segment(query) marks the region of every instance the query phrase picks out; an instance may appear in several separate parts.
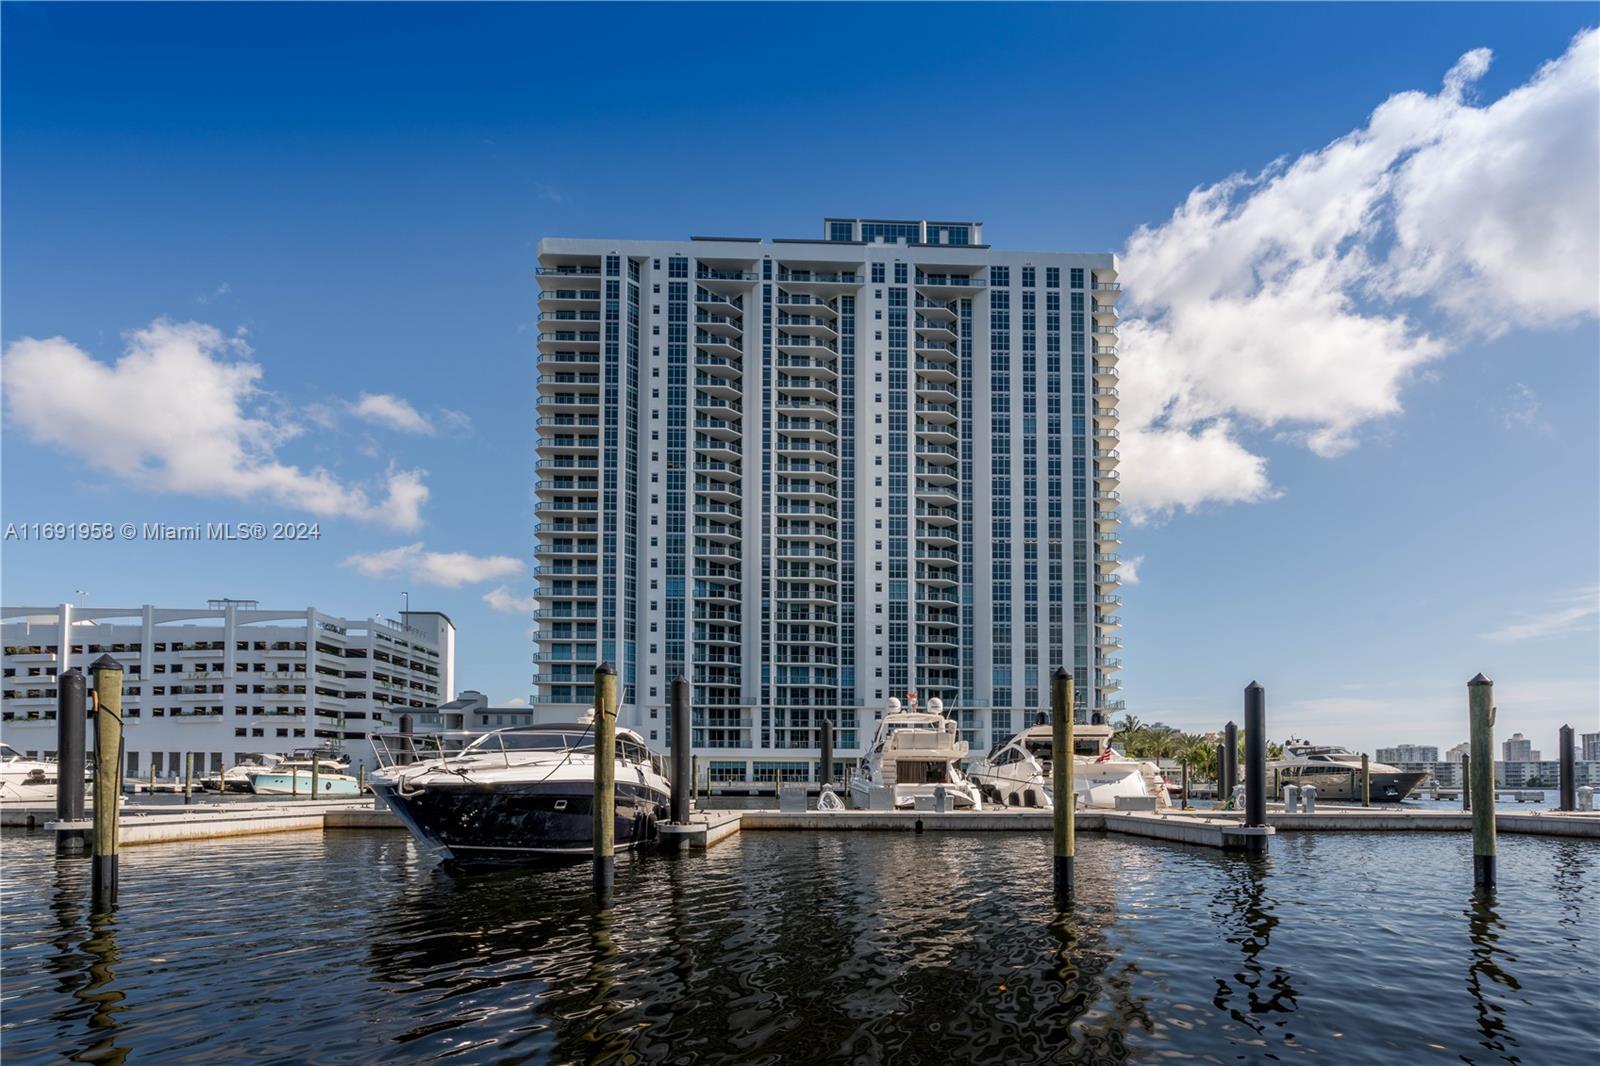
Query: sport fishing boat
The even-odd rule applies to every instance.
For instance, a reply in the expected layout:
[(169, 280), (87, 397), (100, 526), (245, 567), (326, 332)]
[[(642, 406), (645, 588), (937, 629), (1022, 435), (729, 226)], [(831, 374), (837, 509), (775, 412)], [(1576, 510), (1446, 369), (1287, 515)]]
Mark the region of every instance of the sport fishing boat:
[[(1285, 785), (1315, 786), (1320, 800), (1358, 800), (1361, 795), (1361, 755), (1342, 747), (1313, 745), (1305, 741), (1291, 740), (1286, 743), (1284, 758), (1267, 762), (1271, 794), (1280, 794)], [(1368, 768), (1371, 777), (1370, 798), (1374, 801), (1398, 803), (1407, 798), (1427, 776), (1426, 771), (1406, 771), (1392, 765), (1369, 761)]]
[[(1155, 796), (1158, 809), (1172, 806), (1167, 785), (1154, 762), (1129, 759), (1110, 746), (1113, 730), (1109, 725), (1074, 724), (1074, 790), (1077, 807), (1115, 808), (1118, 796), (1140, 797)], [(1028, 727), (992, 749), (969, 774), (989, 800), (1004, 806), (1053, 809), (1053, 737), (1051, 724), (1043, 723)]]
[(349, 756), (324, 750), (313, 750), (296, 753), (270, 767), (261, 767), (248, 772), (251, 791), (259, 795), (324, 796), (357, 796), (361, 789), (356, 777), (349, 774)]
[[(392, 807), (418, 840), (458, 865), (502, 865), (524, 863), (554, 856), (589, 854), (593, 847), (593, 806), (595, 755), (592, 721), (515, 727), (486, 732), (373, 736), (379, 766), (369, 778), (374, 792)], [(656, 839), (658, 821), (669, 817), (671, 788), (659, 760), (635, 731), (618, 727), (614, 759), (614, 844), (617, 851), (631, 850)]]
[[(59, 764), (55, 761), (28, 758), (7, 744), (0, 744), (0, 802), (53, 804), (56, 799)], [(85, 771), (86, 780), (91, 776)]]
[(859, 758), (848, 783), (853, 804), (861, 808), (870, 807), (874, 789), (890, 788), (895, 808), (914, 807), (918, 798), (933, 798), (941, 786), (954, 808), (982, 809), (981, 792), (960, 768), (970, 746), (958, 737), (956, 721), (944, 715), (941, 699), (930, 699), (927, 711), (917, 711), (914, 693), (904, 707), (897, 698), (889, 699), (886, 714), (879, 720), (871, 745)]

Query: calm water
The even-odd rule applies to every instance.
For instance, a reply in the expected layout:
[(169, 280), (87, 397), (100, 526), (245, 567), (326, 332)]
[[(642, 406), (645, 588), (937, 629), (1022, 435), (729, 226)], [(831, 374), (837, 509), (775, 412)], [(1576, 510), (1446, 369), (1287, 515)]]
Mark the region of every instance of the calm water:
[(242, 842), (133, 847), (122, 857), (122, 903), (112, 918), (87, 915), (88, 862), (56, 862), (43, 834), (7, 833), (0, 842), (3, 952), (0, 1034), (6, 1064), (76, 1061), (351, 1063), (377, 1062), (965, 1063), (1318, 1060), (1331, 1063), (1593, 1063), (1600, 949), (1600, 849), (1589, 843), (1501, 837), (1502, 885), (1491, 904), (1471, 900), (1468, 835), (1285, 834), (1264, 862), (1092, 834), (1079, 838), (1080, 902), (1067, 918), (1048, 903), (1049, 843), (1044, 835), (750, 833), (692, 857), (619, 860), (617, 906), (598, 915), (590, 903), (587, 866), (470, 876), (447, 874), (398, 833), (280, 835)]

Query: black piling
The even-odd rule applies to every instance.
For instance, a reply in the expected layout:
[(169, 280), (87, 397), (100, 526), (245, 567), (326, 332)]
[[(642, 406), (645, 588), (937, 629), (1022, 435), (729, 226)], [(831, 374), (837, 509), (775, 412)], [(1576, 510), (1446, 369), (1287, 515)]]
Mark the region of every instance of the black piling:
[(1222, 773), (1226, 781), (1224, 800), (1231, 797), (1238, 780), (1238, 768), (1237, 764), (1238, 748), (1238, 726), (1231, 721), (1226, 724), (1224, 731), (1224, 744), (1226, 764)]
[(1474, 884), (1477, 889), (1488, 890), (1495, 886), (1497, 849), (1493, 757), (1493, 728), (1496, 715), (1492, 682), (1481, 673), (1468, 682), (1471, 766), (1470, 789), (1474, 794), (1472, 817), (1474, 868)]
[[(84, 770), (86, 765), (85, 735), (86, 711), (86, 681), (81, 669), (71, 668), (59, 676), (58, 683), (57, 736), (58, 778), (56, 804), (57, 821), (77, 821), (84, 818), (85, 808)], [(86, 836), (82, 830), (57, 831), (55, 849), (59, 852), (80, 852), (86, 847)]]
[(1070, 906), (1074, 893), (1075, 825), (1074, 782), (1074, 678), (1064, 667), (1058, 667), (1052, 676), (1051, 695), (1052, 730), (1053, 878), (1054, 897), (1058, 906)]
[(1559, 731), (1559, 811), (1576, 811), (1576, 779), (1574, 731), (1570, 725), (1563, 725)]
[[(1253, 680), (1245, 691), (1246, 797), (1246, 811), (1245, 824), (1249, 827), (1264, 827), (1266, 822), (1266, 737), (1264, 687)], [(1266, 836), (1250, 837), (1250, 851), (1265, 850)]]
[(680, 673), (673, 681), (670, 689), (672, 738), (671, 743), (671, 820), (679, 825), (690, 821), (691, 793), (693, 787), (692, 764), (692, 734), (691, 683)]
[(829, 788), (833, 785), (832, 773), (835, 741), (833, 721), (828, 718), (824, 718), (821, 724), (821, 737), (820, 752), (821, 764), (819, 778), (819, 784), (821, 788)]
[(1461, 764), (1461, 795), (1463, 811), (1471, 811), (1470, 763), (1470, 755), (1463, 754)]

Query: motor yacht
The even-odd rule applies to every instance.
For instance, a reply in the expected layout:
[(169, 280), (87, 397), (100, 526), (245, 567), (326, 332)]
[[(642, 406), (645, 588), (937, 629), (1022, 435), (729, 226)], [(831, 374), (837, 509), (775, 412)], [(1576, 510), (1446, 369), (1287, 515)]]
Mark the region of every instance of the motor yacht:
[[(1314, 745), (1304, 741), (1291, 740), (1286, 743), (1284, 758), (1267, 762), (1268, 782), (1272, 795), (1280, 795), (1283, 787), (1292, 784), (1302, 787), (1314, 784), (1320, 800), (1359, 800), (1361, 796), (1361, 755), (1342, 747)], [(1392, 765), (1369, 761), (1368, 770), (1371, 778), (1370, 799), (1381, 802), (1400, 802), (1407, 798), (1427, 776), (1426, 771), (1406, 771)]]
[[(370, 779), (373, 791), (393, 808), (417, 839), (458, 865), (499, 865), (525, 863), (545, 857), (588, 854), (592, 851), (595, 754), (592, 721), (515, 727), (486, 732), (372, 737), (379, 764)], [(614, 845), (621, 852), (655, 840), (657, 822), (669, 817), (671, 788), (658, 758), (635, 731), (620, 727), (616, 733)]]
[(296, 753), (269, 767), (263, 766), (247, 772), (251, 791), (259, 795), (278, 795), (330, 797), (359, 795), (360, 789), (358, 778), (348, 773), (349, 757), (341, 753), (318, 749)]
[[(1115, 808), (1118, 796), (1140, 797), (1155, 796), (1158, 809), (1172, 806), (1167, 786), (1155, 762), (1128, 759), (1111, 747), (1113, 728), (1102, 724), (1074, 724), (1074, 790), (1077, 807)], [(969, 774), (989, 800), (1004, 806), (1053, 809), (1053, 727), (1045, 721), (1025, 729), (993, 748)]]
[[(30, 759), (7, 744), (0, 744), (0, 802), (55, 804), (59, 765), (55, 760)], [(85, 770), (85, 780), (91, 775)]]
[(251, 775), (274, 769), (282, 760), (282, 756), (270, 753), (249, 753), (242, 756), (239, 762), (225, 770), (219, 775), (210, 775), (200, 778), (199, 783), (203, 789), (221, 792), (252, 793)]
[(930, 699), (926, 712), (917, 710), (914, 694), (905, 706), (896, 698), (889, 699), (886, 712), (878, 723), (871, 744), (857, 762), (849, 781), (851, 801), (859, 809), (871, 806), (875, 788), (891, 788), (894, 808), (914, 807), (918, 798), (933, 798), (940, 787), (954, 808), (982, 809), (981, 793), (960, 768), (970, 749), (967, 743), (959, 738), (955, 720), (945, 716), (941, 699)]

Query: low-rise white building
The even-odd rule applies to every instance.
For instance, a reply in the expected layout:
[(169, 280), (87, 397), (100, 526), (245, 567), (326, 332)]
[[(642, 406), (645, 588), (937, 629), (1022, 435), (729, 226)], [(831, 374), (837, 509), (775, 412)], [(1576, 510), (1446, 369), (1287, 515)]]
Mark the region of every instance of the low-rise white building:
[[(88, 672), (93, 661), (108, 653), (124, 666), (124, 773), (130, 777), (182, 775), (185, 753), (194, 753), (196, 773), (235, 764), (243, 754), (328, 746), (345, 748), (356, 762), (371, 763), (368, 733), (396, 729), (400, 713), (415, 713), (454, 699), (455, 627), (439, 612), (405, 611), (399, 619), (345, 619), (310, 608), (265, 611), (251, 600), (213, 600), (204, 608), (6, 607), (0, 610), (3, 635), (3, 688), (0, 692), (0, 739), (26, 754), (53, 757), (57, 746), (57, 675), (72, 666)], [(62, 640), (64, 614), (71, 639)]]
[(1406, 763), (1433, 763), (1439, 761), (1439, 750), (1436, 746), (1408, 744), (1402, 744), (1392, 747), (1376, 749), (1374, 756), (1375, 761), (1396, 766)]

